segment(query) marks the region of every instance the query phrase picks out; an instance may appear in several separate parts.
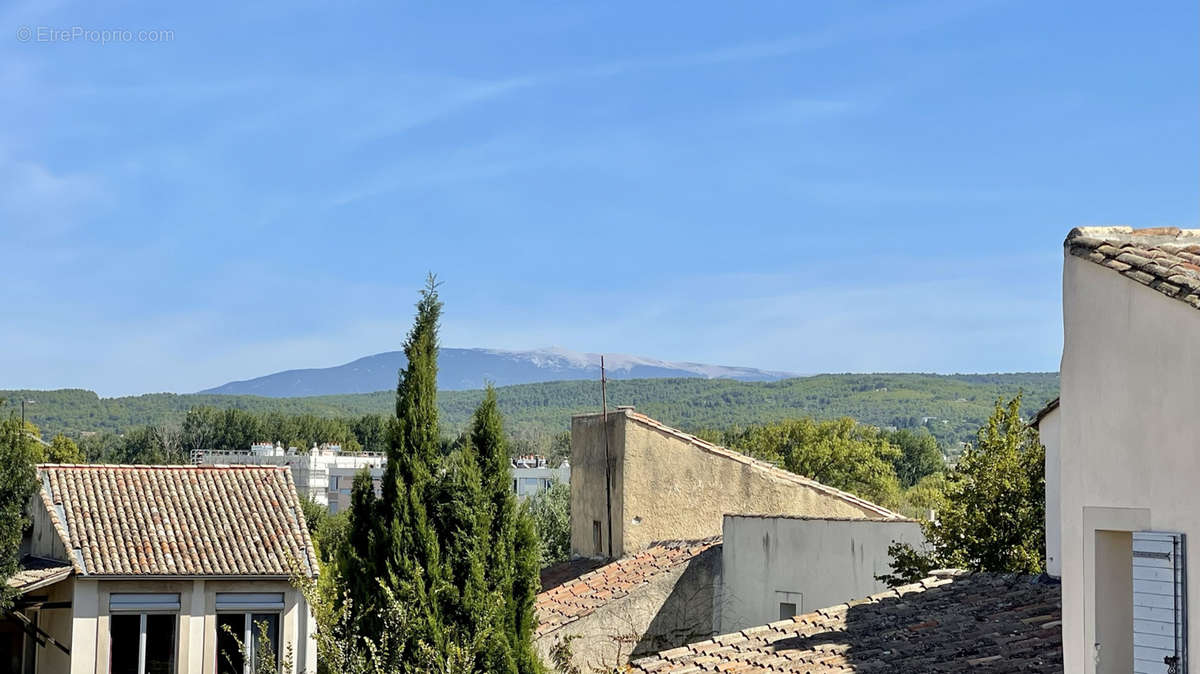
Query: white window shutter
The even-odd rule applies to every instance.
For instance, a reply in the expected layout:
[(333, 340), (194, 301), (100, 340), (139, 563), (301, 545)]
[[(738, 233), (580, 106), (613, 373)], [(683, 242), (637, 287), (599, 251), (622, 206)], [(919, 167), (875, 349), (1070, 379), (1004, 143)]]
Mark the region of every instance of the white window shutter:
[(1187, 640), (1185, 535), (1178, 533), (1154, 532), (1133, 532), (1132, 541), (1134, 670), (1136, 674), (1183, 674), (1187, 673), (1186, 650)]

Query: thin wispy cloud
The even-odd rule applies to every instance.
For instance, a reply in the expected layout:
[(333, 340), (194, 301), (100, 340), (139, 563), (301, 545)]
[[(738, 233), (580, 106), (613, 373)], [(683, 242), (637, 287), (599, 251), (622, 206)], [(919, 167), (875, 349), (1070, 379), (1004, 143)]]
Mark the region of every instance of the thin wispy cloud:
[[(0, 23), (175, 29), (175, 42), (157, 45), (39, 44), (0, 40), (0, 248), (9, 254), (6, 287), (10, 301), (0, 347), (6, 386), (82, 386), (110, 393), (190, 390), (286, 368), (330, 365), (399, 346), (424, 272), (434, 270), (446, 280), (445, 344), (522, 349), (547, 345), (786, 370), (1048, 370), (1058, 364), (1061, 239), (1077, 223), (1117, 221), (1194, 226), (1196, 110), (1196, 43), (1196, 6), (1133, 15), (1120, 3), (1036, 3), (1031, 0), (782, 3), (752, 14), (725, 4), (508, 7), (266, 1), (252, 6), (6, 4)], [(1117, 42), (1130, 46), (1117, 54), (1092, 47)]]

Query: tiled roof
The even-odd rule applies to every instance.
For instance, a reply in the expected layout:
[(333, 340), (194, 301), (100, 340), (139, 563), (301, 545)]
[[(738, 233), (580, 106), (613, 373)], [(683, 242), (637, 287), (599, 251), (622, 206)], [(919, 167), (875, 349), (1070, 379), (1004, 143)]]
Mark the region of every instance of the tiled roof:
[(774, 477), (809, 487), (826, 495), (845, 501), (870, 512), (878, 519), (904, 519), (901, 515), (844, 491), (823, 484), (811, 479), (780, 468), (772, 464), (758, 460), (735, 451), (714, 444), (692, 435), (666, 425), (646, 415), (629, 410), (624, 410), (629, 418), (689, 443), (704, 451), (738, 461), (752, 467), (769, 473)]
[(1174, 227), (1135, 229), (1128, 227), (1083, 227), (1071, 230), (1065, 242), (1066, 250), (1072, 255), (1089, 260), (1116, 271), (1126, 277), (1200, 309), (1200, 230), (1184, 230)]
[(288, 467), (264, 466), (173, 466), (41, 465), (38, 470), (42, 485), (41, 498), (77, 572), (84, 575), (289, 576), (292, 560), (303, 570), (315, 574), (316, 558)]
[(992, 574), (974, 574), (932, 578), (859, 600), (666, 651), (632, 662), (632, 672), (803, 672), (811, 674), (862, 671), (914, 674), (920, 672), (1062, 672), (1061, 609), (1059, 585), (1028, 576)]
[(647, 583), (653, 578), (691, 560), (702, 553), (720, 544), (720, 536), (700, 540), (660, 542), (630, 556), (614, 561), (561, 584), (544, 590), (537, 596), (535, 606), (539, 621), (535, 636), (541, 636), (590, 614), (605, 603), (627, 596), (638, 587)]
[(546, 591), (577, 579), (581, 576), (606, 564), (606, 560), (580, 557), (573, 559), (553, 564), (543, 568), (540, 572), (540, 585), (541, 591)]
[(6, 580), (7, 585), (20, 593), (24, 593), (56, 583), (69, 577), (72, 572), (72, 566), (65, 562), (37, 557), (27, 556), (21, 560), (19, 571)]

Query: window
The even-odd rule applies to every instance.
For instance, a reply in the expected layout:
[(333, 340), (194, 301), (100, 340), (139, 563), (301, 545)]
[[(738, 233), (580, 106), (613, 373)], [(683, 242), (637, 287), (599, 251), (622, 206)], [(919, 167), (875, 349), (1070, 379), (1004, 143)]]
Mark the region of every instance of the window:
[(335, 475), (329, 477), (328, 491), (337, 491), (339, 488), (339, 476)]
[(217, 617), (217, 674), (249, 674), (257, 671), (266, 658), (274, 659), (277, 669), (279, 665), (279, 647), (280, 613), (284, 609), (283, 593), (217, 593), (216, 601)]
[[(778, 605), (778, 619), (782, 620), (792, 618), (800, 614), (803, 610), (803, 594), (799, 592), (776, 590), (775, 595), (775, 600)], [(771, 620), (769, 615), (764, 615), (762, 620)]]
[(601, 523), (597, 520), (593, 520), (593, 531), (594, 553), (597, 556), (601, 556), (604, 554), (603, 545)]
[(110, 645), (110, 674), (171, 674), (175, 672), (176, 635), (177, 613), (180, 607), (178, 594), (111, 594), (110, 599)]

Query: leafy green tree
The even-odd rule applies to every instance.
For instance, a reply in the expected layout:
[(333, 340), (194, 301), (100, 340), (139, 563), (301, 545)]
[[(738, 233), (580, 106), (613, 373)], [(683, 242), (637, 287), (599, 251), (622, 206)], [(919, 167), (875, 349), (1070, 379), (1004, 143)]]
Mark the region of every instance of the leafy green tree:
[(0, 612), (9, 608), (13, 597), (11, 589), (4, 581), (11, 577), (19, 568), (20, 545), (26, 524), (25, 507), (37, 489), (36, 463), (39, 450), (36, 443), (22, 427), (20, 419), (13, 415), (0, 422)]
[(330, 517), (329, 509), (306, 494), (300, 494), (299, 499), (300, 503), (310, 535), (314, 535), (324, 521)]
[(788, 470), (833, 487), (845, 490), (884, 506), (896, 506), (900, 501), (900, 487), (893, 465), (902, 454), (883, 437), (878, 429), (844, 418), (828, 421), (817, 421), (810, 418), (798, 418), (732, 432), (726, 436), (729, 446), (756, 457), (780, 464)]
[(891, 432), (884, 432), (881, 437), (900, 450), (900, 454), (892, 462), (901, 486), (906, 489), (918, 483), (922, 478), (942, 470), (945, 466), (944, 458), (935, 437), (924, 429), (915, 432), (908, 429), (901, 429)]
[(312, 532), (318, 548), (318, 554), (324, 568), (334, 563), (336, 554), (344, 546), (349, 533), (349, 521), (350, 511), (346, 510), (321, 518), (316, 525), (316, 529)]
[(67, 464), (77, 464), (85, 462), (85, 457), (74, 441), (62, 434), (57, 434), (52, 439), (49, 447), (45, 447), (46, 461), (50, 463)]
[(562, 461), (570, 459), (570, 431), (565, 431), (554, 435), (551, 440), (549, 449), (547, 453), (547, 459), (550, 466), (554, 467), (558, 467)]
[(883, 578), (893, 584), (911, 581), (932, 568), (949, 567), (992, 572), (1037, 573), (1043, 571), (1045, 554), (1045, 493), (1044, 470), (1045, 451), (1035, 430), (1020, 419), (1020, 395), (1005, 404), (998, 400), (986, 425), (978, 431), (978, 444), (966, 449), (953, 469), (946, 474), (945, 501), (936, 521), (923, 523), (927, 548), (919, 551), (901, 543), (891, 546), (892, 573)]
[(351, 422), (350, 429), (363, 451), (372, 452), (385, 452), (388, 434), (387, 417), (380, 414), (367, 414), (359, 417)]
[(545, 566), (568, 559), (570, 551), (570, 485), (556, 482), (547, 490), (530, 498), (526, 503), (540, 543), (542, 558), (541, 565)]

